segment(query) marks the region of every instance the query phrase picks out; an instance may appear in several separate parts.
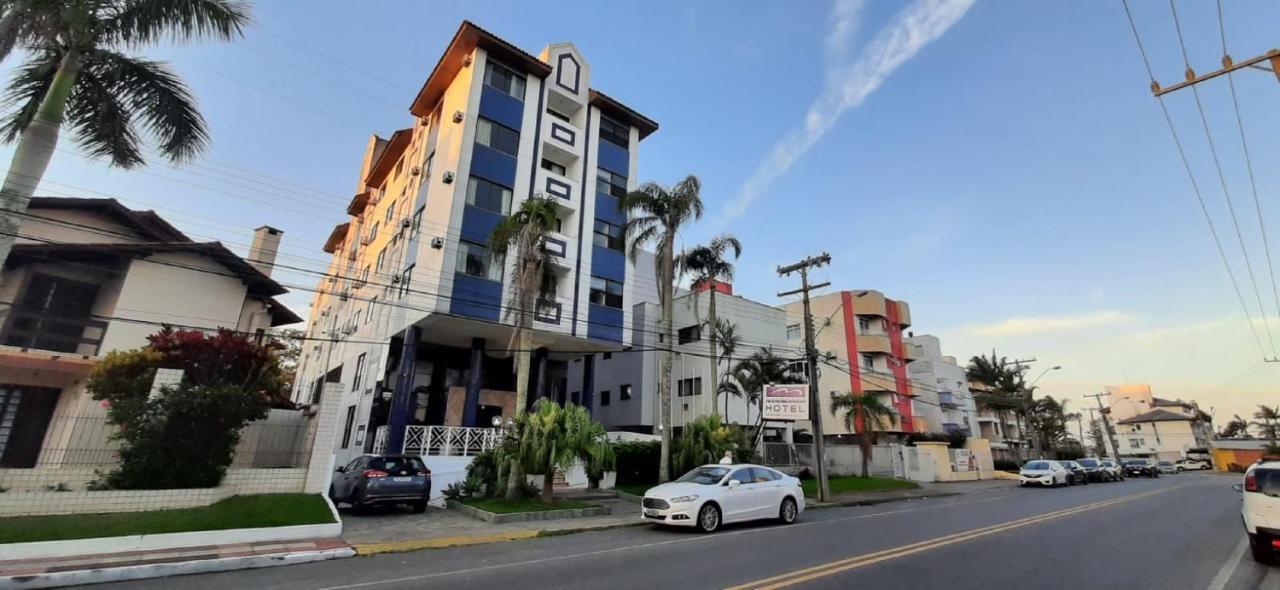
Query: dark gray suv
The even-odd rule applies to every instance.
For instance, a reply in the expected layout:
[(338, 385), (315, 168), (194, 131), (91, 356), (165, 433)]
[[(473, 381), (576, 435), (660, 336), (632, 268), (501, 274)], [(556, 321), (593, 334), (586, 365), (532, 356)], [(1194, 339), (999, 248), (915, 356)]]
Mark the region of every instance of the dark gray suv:
[(378, 504), (409, 504), (415, 513), (425, 512), (431, 491), (431, 472), (417, 455), (368, 455), (356, 458), (346, 465), (336, 468), (328, 494), (335, 504), (343, 502), (351, 505), (353, 512), (360, 512), (368, 506)]

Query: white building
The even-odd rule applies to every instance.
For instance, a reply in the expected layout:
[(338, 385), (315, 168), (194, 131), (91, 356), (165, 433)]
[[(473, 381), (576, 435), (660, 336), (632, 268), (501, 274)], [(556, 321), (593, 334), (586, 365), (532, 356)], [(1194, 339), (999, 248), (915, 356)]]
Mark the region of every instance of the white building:
[(959, 365), (954, 357), (942, 355), (939, 338), (931, 335), (911, 336), (906, 339), (908, 343), (919, 346), (920, 357), (908, 366), (909, 377), (915, 382), (914, 390), (917, 395), (912, 401), (915, 414), (923, 418), (925, 423), (941, 432), (960, 430), (971, 436), (976, 436), (980, 432), (977, 424), (978, 414), (974, 398), (969, 388), (964, 367)]

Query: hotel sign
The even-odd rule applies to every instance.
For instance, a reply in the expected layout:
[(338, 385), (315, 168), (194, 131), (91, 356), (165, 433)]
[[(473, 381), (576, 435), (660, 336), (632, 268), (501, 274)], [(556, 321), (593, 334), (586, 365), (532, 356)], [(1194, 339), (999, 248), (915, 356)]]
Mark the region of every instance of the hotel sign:
[(762, 399), (763, 420), (792, 421), (809, 421), (809, 386), (805, 384), (789, 384), (787, 385), (768, 385), (764, 387)]

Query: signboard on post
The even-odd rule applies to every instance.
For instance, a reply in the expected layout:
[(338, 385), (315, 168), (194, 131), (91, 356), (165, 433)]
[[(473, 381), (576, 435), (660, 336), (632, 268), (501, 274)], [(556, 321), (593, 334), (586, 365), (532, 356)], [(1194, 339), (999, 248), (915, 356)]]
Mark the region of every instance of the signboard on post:
[(762, 401), (763, 420), (784, 421), (809, 421), (809, 386), (805, 384), (789, 384), (787, 385), (766, 385), (763, 390)]

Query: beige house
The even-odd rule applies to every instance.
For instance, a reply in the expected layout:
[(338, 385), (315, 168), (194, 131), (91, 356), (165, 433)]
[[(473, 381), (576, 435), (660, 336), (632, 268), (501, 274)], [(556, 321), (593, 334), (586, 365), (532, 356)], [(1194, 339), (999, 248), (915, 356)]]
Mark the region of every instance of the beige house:
[[(33, 199), (14, 248), (0, 275), (0, 486), (31, 478), (31, 470), (88, 468), (112, 462), (104, 409), (83, 389), (88, 372), (97, 360), (110, 351), (140, 347), (163, 325), (204, 329), (228, 328), (257, 334), (271, 327), (302, 321), (273, 298), (287, 291), (268, 276), (282, 232), (268, 227), (257, 229), (248, 262), (217, 242), (195, 242), (151, 211), (134, 211), (111, 199), (39, 198)], [(57, 481), (76, 481), (51, 475)]]
[(1106, 388), (1110, 395), (1107, 413), (1114, 423), (1119, 446), (1118, 453), (1122, 456), (1147, 457), (1159, 460), (1176, 460), (1184, 458), (1192, 450), (1207, 451), (1212, 433), (1211, 427), (1195, 403), (1178, 399), (1174, 400), (1155, 397), (1149, 384), (1130, 384)]

